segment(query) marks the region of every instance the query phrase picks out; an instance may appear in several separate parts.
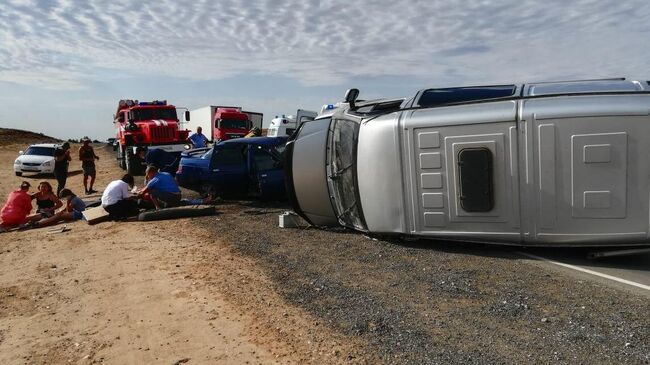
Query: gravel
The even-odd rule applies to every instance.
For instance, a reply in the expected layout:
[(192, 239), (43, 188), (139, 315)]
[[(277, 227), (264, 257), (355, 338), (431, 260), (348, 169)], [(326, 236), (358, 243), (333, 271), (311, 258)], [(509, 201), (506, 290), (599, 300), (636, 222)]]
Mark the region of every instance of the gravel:
[(289, 229), (277, 228), (278, 214), (287, 208), (279, 204), (228, 202), (219, 207), (219, 219), (208, 217), (197, 220), (200, 225), (212, 227), (218, 237), (238, 252), (255, 260), (273, 281), (276, 289), (286, 300), (318, 317), (334, 330), (363, 341), (388, 364), (503, 364), (518, 363), (650, 364), (650, 305), (646, 299), (593, 282), (578, 282), (555, 272), (524, 262), (512, 249), (461, 243), (372, 238), (349, 230)]

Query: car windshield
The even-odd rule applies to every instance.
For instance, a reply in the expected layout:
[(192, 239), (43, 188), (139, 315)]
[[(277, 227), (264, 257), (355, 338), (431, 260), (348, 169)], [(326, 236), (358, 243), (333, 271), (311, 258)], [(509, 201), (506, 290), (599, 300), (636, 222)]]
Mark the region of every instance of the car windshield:
[(177, 116), (176, 109), (172, 108), (143, 108), (133, 110), (134, 120), (138, 121), (141, 120), (154, 120), (158, 119), (169, 120), (177, 120)]
[(51, 147), (37, 147), (31, 146), (33, 147), (29, 147), (25, 152), (24, 155), (29, 155), (48, 156), (54, 156), (54, 153), (55, 149)]
[(225, 119), (221, 119), (220, 122), (220, 128), (229, 129), (247, 129), (248, 123), (248, 121), (244, 120)]
[(362, 215), (358, 194), (356, 161), (359, 124), (353, 121), (341, 119), (333, 121), (333, 125), (330, 131), (328, 143), (330, 152), (328, 156), (329, 174), (328, 179), (332, 196), (332, 200), (339, 222), (345, 226), (361, 230), (366, 230), (367, 228)]

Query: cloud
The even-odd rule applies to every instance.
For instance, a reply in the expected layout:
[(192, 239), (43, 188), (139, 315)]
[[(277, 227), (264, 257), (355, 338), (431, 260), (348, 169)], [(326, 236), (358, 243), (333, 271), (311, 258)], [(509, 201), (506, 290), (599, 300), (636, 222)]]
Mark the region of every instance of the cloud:
[(85, 87), (89, 82), (130, 76), (171, 77), (192, 80), (215, 80), (240, 75), (266, 75), (290, 77), (306, 85), (341, 84), (354, 77), (400, 76), (444, 83), (498, 81), (575, 77), (614, 76), (647, 72), (647, 34), (650, 29), (650, 4), (645, 0), (620, 2), (616, 0), (537, 1), (512, 0), (499, 2), (469, 0), (461, 3), (441, 1), (287, 1), (283, 2), (252, 0), (193, 1), (162, 0), (133, 2), (129, 0), (6, 0), (0, 4), (0, 80), (48, 88), (72, 89)]

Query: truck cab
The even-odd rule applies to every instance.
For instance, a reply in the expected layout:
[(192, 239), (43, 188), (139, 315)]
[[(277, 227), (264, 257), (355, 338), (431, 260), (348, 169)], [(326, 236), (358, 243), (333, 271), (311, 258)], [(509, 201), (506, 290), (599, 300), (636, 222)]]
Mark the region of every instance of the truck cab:
[(214, 115), (213, 124), (215, 126), (212, 140), (216, 141), (223, 141), (243, 137), (247, 134), (251, 127), (248, 114), (244, 113), (238, 108), (217, 108), (217, 109)]
[(179, 153), (183, 151), (189, 131), (181, 129), (175, 106), (163, 101), (140, 102), (136, 100), (120, 100), (113, 122), (116, 127), (116, 135), (118, 159), (120, 166), (131, 173), (139, 173), (139, 164), (135, 163), (134, 158), (138, 147), (149, 148), (157, 148), (174, 153)]

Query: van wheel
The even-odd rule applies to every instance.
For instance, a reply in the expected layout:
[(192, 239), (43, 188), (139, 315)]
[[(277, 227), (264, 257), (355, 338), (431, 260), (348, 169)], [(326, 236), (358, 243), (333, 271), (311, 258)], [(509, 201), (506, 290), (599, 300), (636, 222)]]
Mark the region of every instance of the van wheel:
[(22, 177), (22, 172), (15, 172), (15, 175), (20, 177), (21, 175)]

